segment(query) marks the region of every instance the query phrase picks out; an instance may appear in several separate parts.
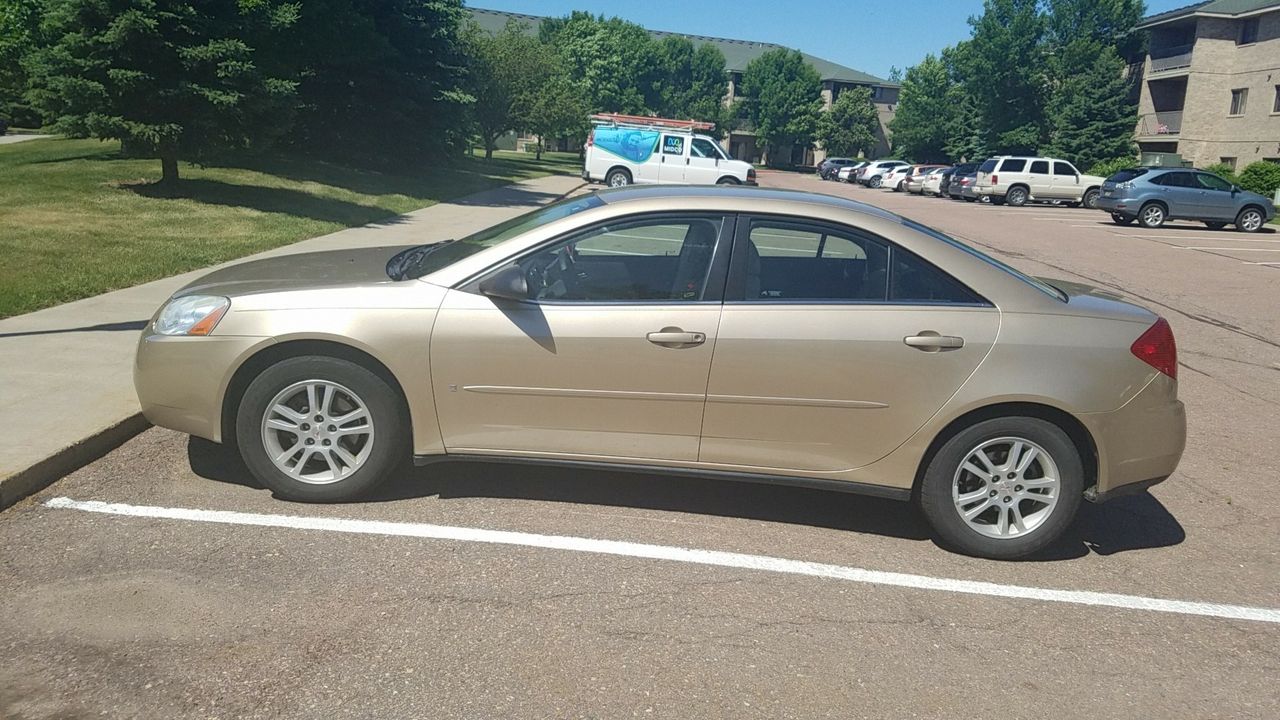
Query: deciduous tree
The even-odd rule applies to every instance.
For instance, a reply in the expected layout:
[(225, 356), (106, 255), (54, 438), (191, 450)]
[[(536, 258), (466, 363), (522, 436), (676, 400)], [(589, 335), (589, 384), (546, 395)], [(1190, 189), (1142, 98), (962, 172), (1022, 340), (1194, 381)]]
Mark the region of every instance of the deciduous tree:
[(529, 33), (513, 20), (501, 32), (492, 35), (473, 25), (467, 30), (465, 44), (470, 61), (469, 89), (474, 98), (470, 112), (483, 140), (486, 160), (491, 158), (497, 139), (506, 132), (533, 129), (535, 110), (543, 100), (540, 95), (548, 86), (553, 76), (562, 70), (553, 48)]
[(771, 161), (779, 146), (790, 144), (807, 144), (814, 139), (822, 106), (820, 76), (799, 52), (782, 48), (764, 53), (750, 62), (743, 73), (742, 90), (745, 114), (754, 125), (756, 136), (769, 148)]
[(816, 138), (829, 156), (856, 156), (862, 153), (868, 153), (875, 147), (879, 125), (878, 114), (872, 100), (870, 88), (854, 87), (841, 92), (829, 111), (821, 115), (817, 124)]

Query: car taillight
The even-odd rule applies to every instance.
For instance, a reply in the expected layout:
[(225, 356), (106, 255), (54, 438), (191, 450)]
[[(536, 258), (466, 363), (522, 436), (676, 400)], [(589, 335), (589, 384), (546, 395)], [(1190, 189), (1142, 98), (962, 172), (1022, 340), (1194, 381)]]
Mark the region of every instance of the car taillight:
[(1163, 317), (1159, 317), (1156, 322), (1141, 335), (1131, 346), (1131, 351), (1135, 356), (1171, 378), (1176, 379), (1177, 375), (1177, 355), (1175, 339), (1170, 326)]
[(750, 178), (755, 178), (756, 176), (756, 170), (753, 168), (749, 168), (747, 171), (747, 177)]
[(992, 175), (991, 174), (990, 179), (991, 184), (998, 184), (998, 176), (996, 175)]

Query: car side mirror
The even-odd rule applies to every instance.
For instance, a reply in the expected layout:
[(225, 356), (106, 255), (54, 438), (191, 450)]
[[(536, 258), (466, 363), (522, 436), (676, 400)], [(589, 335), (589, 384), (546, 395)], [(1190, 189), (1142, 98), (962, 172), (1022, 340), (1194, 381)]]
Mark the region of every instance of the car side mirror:
[(1233, 185), (1231, 191), (1232, 194), (1234, 195), (1240, 192), (1242, 192), (1242, 188), (1236, 185)]
[(499, 270), (481, 281), (478, 287), (480, 293), (490, 297), (522, 301), (529, 299), (529, 291), (527, 279), (524, 271), (519, 265), (511, 264)]

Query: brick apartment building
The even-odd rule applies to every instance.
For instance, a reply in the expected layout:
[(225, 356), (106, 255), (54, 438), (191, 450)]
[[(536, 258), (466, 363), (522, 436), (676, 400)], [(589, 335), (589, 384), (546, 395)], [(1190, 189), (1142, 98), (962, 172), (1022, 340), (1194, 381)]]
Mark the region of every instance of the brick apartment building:
[(1240, 169), (1257, 160), (1280, 161), (1280, 0), (1210, 0), (1145, 18), (1137, 28), (1149, 32), (1148, 54), (1143, 62), (1136, 139), (1143, 152), (1179, 153), (1184, 161), (1202, 167), (1221, 161)]
[[(822, 97), (825, 109), (829, 108), (842, 91), (855, 87), (868, 87), (880, 119), (876, 146), (870, 153), (870, 157), (884, 157), (890, 150), (888, 123), (894, 117), (900, 87), (895, 83), (805, 53), (805, 58), (818, 72), (822, 80)], [(725, 103), (738, 100), (737, 88), (750, 61), (769, 51), (784, 47), (773, 43), (718, 38), (650, 30), (651, 34), (659, 38), (674, 35), (686, 37), (696, 44), (709, 43), (718, 47), (724, 56), (729, 80), (726, 90)], [(511, 20), (517, 21), (534, 34), (544, 17), (474, 8), (470, 8), (471, 16), (484, 30), (497, 33)], [(734, 130), (722, 140), (732, 156), (751, 162), (762, 162), (764, 152), (751, 128), (744, 126)], [(812, 165), (826, 157), (821, 148), (806, 145), (778, 148), (784, 157), (771, 159), (798, 165)], [(499, 143), (509, 148), (516, 148), (534, 139), (511, 136)]]

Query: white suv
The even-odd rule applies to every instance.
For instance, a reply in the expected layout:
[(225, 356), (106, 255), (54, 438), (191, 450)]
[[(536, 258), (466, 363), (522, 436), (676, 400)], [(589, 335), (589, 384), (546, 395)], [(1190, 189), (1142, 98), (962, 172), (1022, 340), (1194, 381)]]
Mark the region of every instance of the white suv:
[(979, 196), (989, 196), (994, 204), (1007, 203), (1012, 206), (1021, 206), (1033, 201), (1059, 201), (1074, 206), (1083, 205), (1092, 210), (1096, 205), (1104, 178), (1082, 174), (1069, 162), (1056, 158), (1000, 156), (986, 160), (978, 170), (974, 189)]

